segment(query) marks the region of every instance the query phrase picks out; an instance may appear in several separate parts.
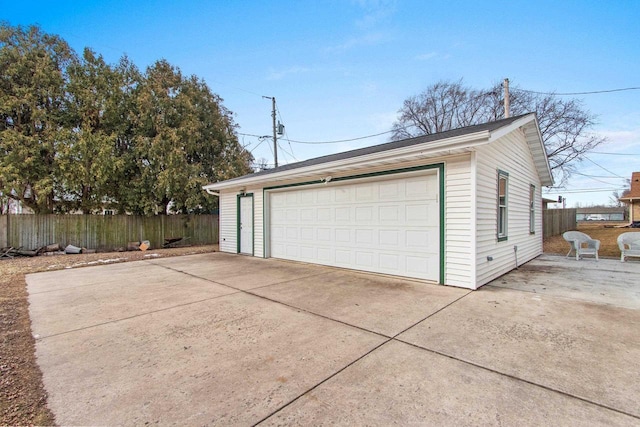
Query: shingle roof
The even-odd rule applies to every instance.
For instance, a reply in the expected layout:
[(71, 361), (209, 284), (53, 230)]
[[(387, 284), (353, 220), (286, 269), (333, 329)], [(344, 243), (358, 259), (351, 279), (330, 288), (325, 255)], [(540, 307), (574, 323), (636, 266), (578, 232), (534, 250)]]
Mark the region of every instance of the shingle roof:
[(640, 199), (640, 172), (633, 172), (632, 174), (630, 192), (623, 197), (620, 198), (621, 200)]
[(285, 165), (236, 178), (231, 179), (225, 182), (243, 179), (248, 176), (254, 177), (268, 175), (279, 172), (325, 163), (347, 159), (351, 158), (415, 145), (484, 131), (492, 131), (509, 124), (529, 114), (522, 115), (483, 124), (469, 126), (452, 130), (396, 141), (381, 144), (324, 156)]

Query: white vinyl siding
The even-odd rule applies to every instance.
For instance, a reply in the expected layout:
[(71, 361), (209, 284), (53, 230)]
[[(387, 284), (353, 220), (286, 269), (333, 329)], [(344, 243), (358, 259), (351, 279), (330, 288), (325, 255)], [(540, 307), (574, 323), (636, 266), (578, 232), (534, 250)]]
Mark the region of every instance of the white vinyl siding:
[[(270, 258), (269, 245), (264, 242), (269, 239), (269, 192), (260, 187), (295, 185), (331, 176), (337, 185), (340, 178), (391, 171), (400, 169), (442, 164), (444, 190), (440, 203), (444, 210), (441, 224), (444, 240), (440, 262), (445, 264), (441, 273), (443, 284), (475, 289), (502, 275), (542, 253), (542, 213), (541, 181), (523, 131), (519, 128), (502, 128), (491, 142), (483, 139), (471, 141), (465, 152), (458, 148), (455, 154), (438, 157), (423, 157), (422, 151), (407, 160), (390, 156), (386, 159), (372, 164), (369, 157), (363, 156), (362, 163), (354, 163), (348, 168), (344, 165), (327, 164), (324, 168), (311, 169), (301, 166), (299, 173), (280, 180), (265, 175), (260, 183), (247, 186), (246, 192), (254, 195), (254, 256)], [(220, 192), (220, 251), (237, 253), (237, 195), (242, 186), (242, 180), (234, 187)], [(508, 240), (499, 241), (497, 221), (498, 213), (498, 170), (509, 172), (507, 201), (508, 217), (507, 222)], [(532, 212), (530, 196), (533, 188), (534, 207)], [(538, 162), (544, 154), (537, 153)], [(546, 186), (549, 181), (548, 175), (544, 181)]]
[[(529, 207), (530, 185), (536, 185), (536, 206), (541, 206), (540, 183), (532, 158), (522, 132), (517, 130), (492, 143), (477, 149), (477, 251), (476, 259), (477, 267), (476, 287), (483, 285), (509, 271), (519, 265), (532, 259), (542, 253), (542, 222), (539, 214), (536, 219), (535, 234), (530, 234), (529, 223), (530, 211)], [(509, 171), (508, 190), (508, 240), (498, 241), (497, 234), (497, 211), (498, 207), (496, 169)], [(491, 256), (492, 262), (486, 258)]]
[(254, 256), (259, 257), (264, 257), (264, 247), (263, 243), (264, 225), (263, 193), (262, 188), (254, 188), (249, 191), (253, 193), (254, 201)]
[(228, 193), (222, 192), (219, 197), (219, 247), (221, 252), (237, 253), (237, 193)]
[(445, 284), (468, 288), (473, 288), (475, 269), (473, 261), (475, 250), (473, 243), (473, 225), (471, 184), (472, 180), (470, 155), (449, 160), (445, 163)]
[[(238, 230), (237, 226), (238, 206), (238, 192), (223, 192), (220, 194), (219, 207), (219, 247), (221, 252), (238, 253)], [(247, 194), (252, 193), (254, 210), (253, 214), (254, 256), (260, 257), (264, 257), (263, 246), (263, 195), (262, 189), (253, 188), (246, 190)]]

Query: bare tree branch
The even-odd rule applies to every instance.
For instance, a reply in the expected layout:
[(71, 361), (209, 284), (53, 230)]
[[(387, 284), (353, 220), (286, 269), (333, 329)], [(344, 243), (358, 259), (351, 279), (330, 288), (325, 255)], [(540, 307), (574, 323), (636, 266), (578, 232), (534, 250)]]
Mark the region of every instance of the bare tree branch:
[[(504, 119), (504, 97), (502, 84), (498, 83), (486, 91), (473, 89), (464, 85), (462, 79), (455, 82), (441, 81), (431, 85), (417, 96), (411, 96), (404, 101), (397, 120), (392, 127), (392, 140), (396, 140), (441, 132), (466, 126)], [(563, 100), (552, 94), (536, 94), (519, 90), (512, 86), (510, 93), (510, 106), (512, 116), (535, 112), (539, 123), (542, 137), (554, 177), (560, 185), (566, 181), (586, 154), (605, 141), (605, 138), (590, 132), (595, 124), (595, 116), (583, 108), (581, 101), (576, 99)]]

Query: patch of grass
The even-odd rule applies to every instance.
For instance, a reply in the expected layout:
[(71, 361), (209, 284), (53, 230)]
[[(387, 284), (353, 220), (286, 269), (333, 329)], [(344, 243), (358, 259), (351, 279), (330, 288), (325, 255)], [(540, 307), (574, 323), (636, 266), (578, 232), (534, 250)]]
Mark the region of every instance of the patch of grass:
[[(620, 258), (620, 251), (617, 244), (617, 237), (624, 232), (635, 231), (640, 231), (640, 230), (628, 228), (618, 228), (614, 225), (597, 223), (599, 224), (578, 224), (577, 230), (589, 235), (591, 238), (600, 240), (601, 244), (599, 252), (599, 257), (605, 257)], [(562, 235), (557, 235), (544, 240), (544, 252), (549, 253), (566, 255), (569, 250), (569, 244), (563, 239)]]

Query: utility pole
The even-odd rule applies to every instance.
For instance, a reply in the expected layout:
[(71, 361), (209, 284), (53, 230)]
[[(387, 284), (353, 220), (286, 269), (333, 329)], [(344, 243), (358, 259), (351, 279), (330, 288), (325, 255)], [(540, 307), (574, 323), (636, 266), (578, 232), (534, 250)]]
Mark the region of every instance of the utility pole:
[(277, 139), (276, 116), (276, 98), (274, 97), (263, 96), (263, 98), (272, 100), (272, 114), (273, 136), (273, 142), (274, 160), (274, 164), (276, 168), (278, 167), (277, 146)]
[(505, 118), (509, 118), (510, 116), (510, 109), (509, 88), (509, 79), (505, 77), (503, 87), (504, 85), (504, 114)]

